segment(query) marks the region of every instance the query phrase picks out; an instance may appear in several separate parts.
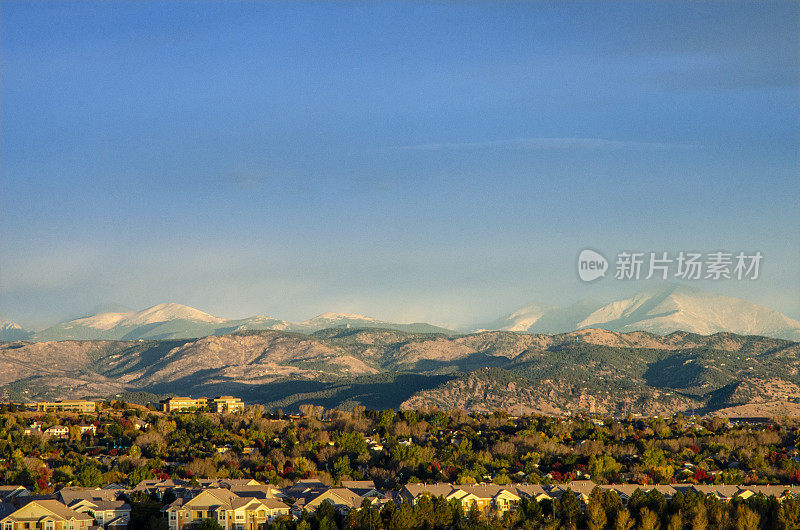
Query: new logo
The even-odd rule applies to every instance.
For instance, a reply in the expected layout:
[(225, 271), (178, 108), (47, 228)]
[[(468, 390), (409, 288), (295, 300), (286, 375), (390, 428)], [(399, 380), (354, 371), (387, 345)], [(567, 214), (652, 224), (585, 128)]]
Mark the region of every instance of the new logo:
[(608, 261), (602, 254), (590, 249), (583, 249), (578, 256), (578, 274), (581, 280), (585, 282), (591, 282), (599, 278), (604, 277), (608, 267)]

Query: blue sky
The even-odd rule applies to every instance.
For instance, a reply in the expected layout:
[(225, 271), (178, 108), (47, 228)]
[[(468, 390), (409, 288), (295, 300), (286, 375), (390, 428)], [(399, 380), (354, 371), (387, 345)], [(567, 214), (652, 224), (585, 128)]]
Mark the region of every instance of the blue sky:
[(114, 302), (138, 309), (166, 301), (182, 302), (227, 318), (263, 313), (299, 321), (325, 311), (357, 312), (387, 319), (463, 325), (489, 319), (532, 302), (568, 304), (585, 297), (611, 300), (648, 287), (646, 282), (600, 281), (587, 286), (578, 280), (573, 261), (584, 246), (605, 251), (760, 250), (765, 256), (759, 281), (698, 282), (696, 287), (745, 298), (800, 318), (799, 58), (800, 3), (447, 3), (3, 2), (0, 8), (0, 133), (0, 315), (34, 328)]

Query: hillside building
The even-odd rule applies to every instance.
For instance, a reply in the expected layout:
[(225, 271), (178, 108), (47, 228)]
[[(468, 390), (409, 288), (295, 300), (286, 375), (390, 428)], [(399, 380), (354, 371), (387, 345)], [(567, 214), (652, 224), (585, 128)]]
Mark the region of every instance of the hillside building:
[(160, 407), (163, 412), (177, 412), (194, 411), (208, 406), (208, 399), (204, 397), (199, 398), (181, 397), (176, 396), (160, 401)]
[(63, 401), (46, 402), (44, 401), (38, 402), (28, 403), (28, 406), (40, 412), (64, 412), (68, 411), (73, 412), (90, 413), (96, 411), (96, 402), (85, 400), (67, 400)]
[(212, 412), (236, 412), (244, 409), (244, 404), (239, 398), (231, 396), (218, 396), (209, 401), (209, 407)]

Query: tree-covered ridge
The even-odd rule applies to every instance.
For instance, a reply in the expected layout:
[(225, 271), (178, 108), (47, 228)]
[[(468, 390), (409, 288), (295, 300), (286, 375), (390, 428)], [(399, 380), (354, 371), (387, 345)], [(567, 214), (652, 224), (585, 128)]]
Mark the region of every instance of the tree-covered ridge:
[(216, 394), (234, 394), (248, 401), (294, 410), (305, 402), (319, 403), (329, 408), (392, 408), (434, 406), (447, 409), (466, 406), (471, 410), (488, 412), (500, 407), (517, 414), (592, 412), (606, 415), (696, 413), (720, 411), (735, 416), (759, 416), (800, 413), (800, 344), (791, 341), (726, 333), (707, 336), (678, 332), (663, 337), (643, 332), (622, 333), (593, 329), (558, 335), (542, 335), (508, 332), (486, 332), (464, 335), (422, 334), (395, 330), (334, 328), (309, 335), (279, 331), (246, 331), (192, 340), (148, 341), (79, 341), (0, 344), (0, 397), (17, 400), (83, 396), (102, 397), (126, 392)]

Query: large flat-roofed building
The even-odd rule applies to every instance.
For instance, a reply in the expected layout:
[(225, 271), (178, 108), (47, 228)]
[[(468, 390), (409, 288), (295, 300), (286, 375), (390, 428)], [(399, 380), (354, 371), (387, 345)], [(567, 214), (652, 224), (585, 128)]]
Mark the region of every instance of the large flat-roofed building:
[(239, 398), (231, 396), (218, 396), (209, 401), (209, 406), (212, 412), (235, 412), (244, 409), (244, 403)]
[(204, 397), (199, 398), (181, 397), (176, 396), (160, 401), (161, 409), (165, 412), (174, 412), (198, 410), (199, 409), (208, 406), (208, 399)]
[(62, 412), (66, 411), (77, 412), (83, 412), (87, 413), (96, 411), (96, 402), (87, 400), (68, 400), (64, 401), (45, 402), (45, 401), (29, 403), (28, 406), (42, 412)]

